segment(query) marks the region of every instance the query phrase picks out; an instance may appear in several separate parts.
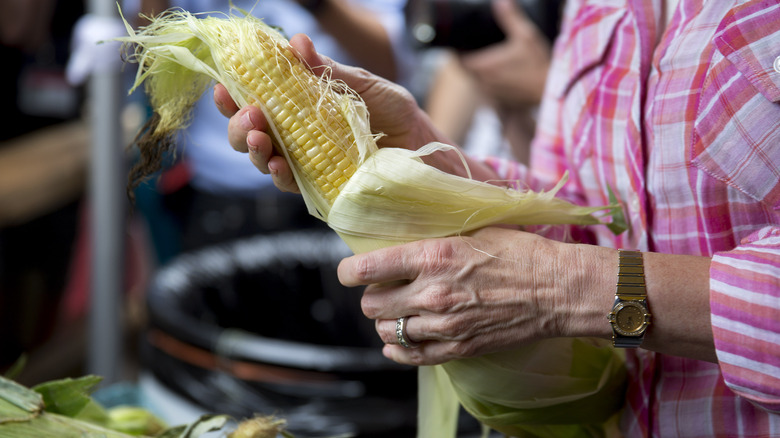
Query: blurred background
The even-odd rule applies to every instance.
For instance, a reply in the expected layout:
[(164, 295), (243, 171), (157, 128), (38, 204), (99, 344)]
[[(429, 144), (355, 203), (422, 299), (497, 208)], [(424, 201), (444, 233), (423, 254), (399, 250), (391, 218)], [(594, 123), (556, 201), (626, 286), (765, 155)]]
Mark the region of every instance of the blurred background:
[[(104, 376), (101, 395), (107, 403), (134, 402), (150, 407), (171, 424), (189, 422), (205, 411), (241, 416), (272, 412), (287, 419), (295, 436), (413, 437), (416, 420), (416, 370), (385, 360), (372, 323), (360, 313), (360, 290), (345, 289), (336, 279), (335, 267), (349, 251), (327, 227), (309, 216), (299, 197), (277, 192), (268, 179), (226, 144), (227, 121), (217, 112), (208, 92), (195, 109), (194, 120), (157, 174), (127, 194), (127, 172), (137, 159), (132, 140), (150, 114), (143, 90), (128, 94), (137, 66), (123, 63), (119, 43), (111, 40), (126, 33), (114, 0), (0, 0), (0, 50), (4, 63), (1, 92), (3, 119), (0, 134), (0, 374), (21, 364), (16, 380), (26, 385), (87, 374)], [(517, 0), (518, 32), (496, 24), (488, 1), (472, 0), (233, 0), (235, 4), (292, 34), (305, 31), (320, 51), (344, 63), (359, 65), (408, 87), (449, 137), (473, 154), (526, 160), (538, 102), (563, 2)], [(228, 11), (228, 0), (127, 0), (118, 2), (133, 27), (147, 23), (138, 13), (153, 15), (173, 6), (197, 12)], [(520, 95), (513, 101), (485, 86), (484, 69), (495, 71), (492, 58), (520, 60), (528, 73), (514, 75)], [(461, 425), (465, 434), (479, 430), (467, 417)]]

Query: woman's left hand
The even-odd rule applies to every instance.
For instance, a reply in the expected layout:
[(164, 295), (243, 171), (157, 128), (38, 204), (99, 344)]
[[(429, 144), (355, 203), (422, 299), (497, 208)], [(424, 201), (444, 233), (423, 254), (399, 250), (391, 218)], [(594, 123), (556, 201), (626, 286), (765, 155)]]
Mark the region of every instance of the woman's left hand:
[[(342, 261), (338, 271), (340, 281), (347, 286), (367, 285), (362, 300), (362, 309), (366, 316), (376, 321), (377, 332), (385, 344), (383, 354), (396, 362), (417, 365), (431, 365), (513, 348), (548, 337), (580, 335), (586, 326), (573, 322), (595, 313), (602, 321), (611, 296), (606, 294), (604, 299), (585, 300), (585, 287), (593, 267), (589, 263), (599, 263), (600, 257), (583, 257), (582, 252), (591, 248), (597, 252), (601, 248), (560, 243), (532, 234), (504, 228), (486, 228), (470, 235), (420, 241), (353, 256)], [(418, 347), (406, 348), (401, 346), (396, 335), (396, 320), (407, 316), (406, 335)]]

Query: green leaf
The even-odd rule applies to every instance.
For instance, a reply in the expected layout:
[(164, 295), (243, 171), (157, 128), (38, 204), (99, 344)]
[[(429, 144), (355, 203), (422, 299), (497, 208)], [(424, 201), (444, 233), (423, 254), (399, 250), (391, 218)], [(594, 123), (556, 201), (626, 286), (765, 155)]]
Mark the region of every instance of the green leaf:
[(614, 206), (610, 210), (610, 215), (612, 219), (611, 223), (607, 224), (608, 229), (616, 235), (620, 234), (627, 230), (629, 227), (624, 214), (622, 207), (610, 185), (606, 185), (608, 191), (610, 204)]
[(37, 413), (43, 408), (44, 404), (41, 395), (11, 380), (0, 376), (0, 399), (11, 405), (30, 413)]
[(21, 373), (26, 365), (27, 361), (27, 354), (22, 354), (6, 372), (4, 376), (5, 377), (12, 380), (17, 378)]
[(0, 438), (133, 438), (132, 436), (68, 417), (46, 412), (42, 412), (41, 414), (26, 421), (16, 422), (0, 423)]
[(186, 425), (180, 425), (167, 429), (155, 438), (180, 438), (185, 431), (187, 427)]
[(159, 418), (150, 411), (141, 407), (123, 405), (108, 409), (107, 413), (109, 420), (108, 426), (113, 430), (121, 431), (130, 435), (139, 436), (143, 435), (148, 436), (154, 436), (166, 429), (166, 424)]
[(101, 381), (102, 377), (92, 375), (88, 375), (74, 379), (68, 378), (42, 383), (32, 388), (33, 390), (42, 395), (46, 411), (63, 415), (70, 417), (74, 417), (80, 413), (92, 400), (90, 396), (91, 393)]

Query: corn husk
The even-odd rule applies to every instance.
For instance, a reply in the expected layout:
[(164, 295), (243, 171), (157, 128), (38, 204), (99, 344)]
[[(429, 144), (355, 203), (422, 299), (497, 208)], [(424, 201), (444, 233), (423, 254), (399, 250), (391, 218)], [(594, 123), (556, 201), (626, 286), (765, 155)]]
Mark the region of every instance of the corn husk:
[[(349, 108), (354, 137), (363, 142), (359, 170), (345, 185), (333, 205), (322, 206), (290, 163), (310, 212), (329, 224), (356, 253), (426, 238), (458, 235), (490, 225), (599, 224), (603, 222), (594, 215), (608, 207), (585, 208), (554, 197), (566, 179), (547, 192), (516, 190), (449, 174), (422, 163), (423, 155), (452, 147), (435, 143), (416, 151), (377, 148), (362, 100), (343, 85), (324, 78), (307, 79), (313, 93), (337, 93), (343, 97), (343, 108)], [(486, 426), (520, 436), (608, 436), (611, 432), (610, 420), (622, 404), (625, 373), (623, 358), (604, 342), (586, 339), (554, 339), (509, 352), (450, 362), (440, 366), (420, 368), (420, 422), (418, 436), (426, 438), (454, 438), (458, 410), (461, 405)], [(155, 19), (150, 27), (137, 33), (128, 26), (129, 37), (121, 39), (136, 46), (135, 59), (141, 64), (134, 88), (144, 81), (156, 112), (165, 111), (176, 116), (166, 118), (166, 136), (185, 125), (188, 108), (213, 80), (224, 84), (239, 105), (251, 102), (267, 112), (258, 96), (249, 96), (220, 62), (220, 51), (226, 34), (257, 56), (274, 56), (253, 43), (256, 31), (279, 33), (252, 16), (207, 17), (198, 19), (182, 10)], [(267, 116), (278, 145), (282, 143), (271, 117)], [(198, 77), (182, 87), (182, 78)]]
[(0, 376), (0, 438), (152, 438), (197, 438), (208, 432), (219, 430), (231, 419), (223, 415), (205, 416), (188, 425), (168, 427), (151, 412), (141, 407), (129, 406), (105, 408), (91, 397), (90, 393), (102, 379), (97, 376), (89, 375), (74, 379), (69, 378), (45, 382), (32, 388), (26, 387), (10, 379)]

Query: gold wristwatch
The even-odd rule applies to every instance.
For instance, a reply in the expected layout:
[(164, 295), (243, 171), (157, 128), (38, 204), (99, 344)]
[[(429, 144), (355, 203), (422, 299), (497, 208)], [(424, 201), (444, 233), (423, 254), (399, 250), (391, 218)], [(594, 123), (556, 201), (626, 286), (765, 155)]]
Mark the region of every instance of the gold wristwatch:
[(638, 251), (619, 250), (619, 269), (615, 300), (611, 311), (607, 316), (613, 331), (613, 346), (621, 348), (635, 348), (640, 346), (643, 340), (645, 332), (651, 321), (651, 315), (648, 310), (642, 253)]

